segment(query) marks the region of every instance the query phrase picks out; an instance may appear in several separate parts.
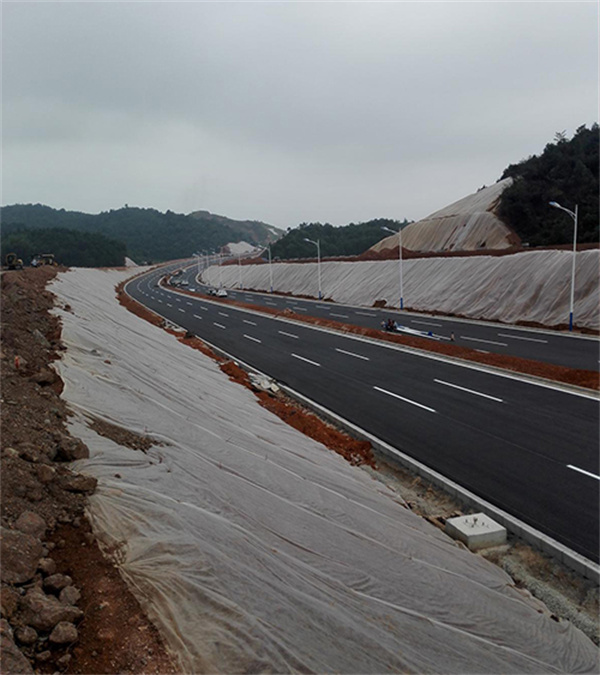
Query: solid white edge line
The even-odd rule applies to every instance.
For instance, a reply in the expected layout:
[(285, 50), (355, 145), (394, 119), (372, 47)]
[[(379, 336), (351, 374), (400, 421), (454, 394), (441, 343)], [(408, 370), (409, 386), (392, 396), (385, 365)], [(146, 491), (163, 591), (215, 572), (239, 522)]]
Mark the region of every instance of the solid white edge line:
[(573, 470), (593, 478), (600, 481), (600, 476), (599, 476), (587, 471), (573, 465), (567, 465), (567, 468), (569, 468)]
[(339, 348), (335, 348), (335, 351), (348, 355), (361, 359), (369, 361), (370, 359), (371, 358), (365, 356), (348, 351)]
[(372, 387), (378, 391), (396, 398), (408, 403), (424, 409), (433, 413), (438, 412), (434, 409), (412, 400), (404, 397), (395, 393), (391, 392), (376, 386)]
[(278, 330), (278, 333), (295, 339), (299, 339), (299, 336), (284, 331)]
[(470, 389), (448, 382), (434, 378), (434, 382), (454, 388), (469, 393), (492, 400), (499, 402), (503, 402), (503, 399), (498, 398), (487, 394)]
[(260, 344), (262, 344), (262, 340), (258, 339), (246, 334), (243, 334), (243, 337), (250, 340)]
[(292, 353), (291, 352), (291, 356), (311, 364), (318, 367), (321, 367), (321, 364), (318, 363), (306, 358), (296, 354)]

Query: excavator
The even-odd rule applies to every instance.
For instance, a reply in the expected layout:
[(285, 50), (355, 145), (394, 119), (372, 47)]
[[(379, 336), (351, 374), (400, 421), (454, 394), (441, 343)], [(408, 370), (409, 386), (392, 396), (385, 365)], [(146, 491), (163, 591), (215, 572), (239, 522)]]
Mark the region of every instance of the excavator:
[(23, 269), (23, 260), (17, 257), (16, 253), (12, 252), (5, 255), (5, 260), (8, 270), (12, 270)]
[(57, 264), (54, 257), (54, 254), (48, 253), (43, 254), (36, 254), (32, 257), (31, 264), (33, 267), (37, 267), (45, 265), (49, 265), (56, 266)]

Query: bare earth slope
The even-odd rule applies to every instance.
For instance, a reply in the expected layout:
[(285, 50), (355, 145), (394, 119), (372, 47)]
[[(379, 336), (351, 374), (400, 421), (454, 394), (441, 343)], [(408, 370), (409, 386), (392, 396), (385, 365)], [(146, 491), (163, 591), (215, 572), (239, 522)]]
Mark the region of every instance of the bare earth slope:
[(71, 673), (167, 673), (176, 672), (159, 636), (124, 583), (115, 566), (101, 554), (84, 515), (87, 496), (94, 491), (97, 479), (71, 471), (71, 461), (88, 455), (87, 447), (67, 433), (68, 407), (60, 395), (63, 385), (52, 365), (65, 348), (60, 339), (61, 323), (49, 313), (54, 297), (44, 288), (57, 269), (47, 267), (2, 273), (1, 384), (2, 388), (1, 483), (1, 640), (0, 669), (2, 673)]

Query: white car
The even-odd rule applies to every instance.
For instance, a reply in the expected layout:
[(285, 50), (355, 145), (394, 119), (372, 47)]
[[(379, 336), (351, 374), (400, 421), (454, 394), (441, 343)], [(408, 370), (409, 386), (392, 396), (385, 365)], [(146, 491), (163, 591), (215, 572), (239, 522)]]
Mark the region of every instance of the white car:
[(216, 296), (219, 297), (227, 297), (228, 295), (226, 290), (221, 288), (216, 291)]

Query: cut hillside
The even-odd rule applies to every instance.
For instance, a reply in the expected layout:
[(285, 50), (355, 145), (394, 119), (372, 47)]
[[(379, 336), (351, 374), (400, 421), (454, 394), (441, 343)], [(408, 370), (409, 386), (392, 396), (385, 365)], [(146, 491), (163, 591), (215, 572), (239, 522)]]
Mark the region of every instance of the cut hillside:
[[(507, 249), (519, 243), (519, 239), (515, 234), (496, 214), (503, 191), (511, 185), (513, 179), (507, 178), (491, 186), (482, 188), (475, 193), (461, 199), (456, 202), (433, 213), (425, 218), (407, 226), (402, 231), (402, 246), (413, 251), (434, 252), (463, 251), (472, 251), (484, 249)], [(377, 252), (398, 246), (398, 236), (392, 235), (380, 241), (368, 250)]]
[[(524, 246), (559, 246), (573, 242), (573, 220), (563, 211), (550, 207), (550, 202), (555, 202), (572, 211), (578, 208), (578, 243), (593, 244), (599, 242), (599, 126), (595, 124), (589, 129), (584, 125), (578, 128), (571, 140), (558, 133), (554, 143), (549, 143), (541, 154), (533, 156), (507, 167), (499, 181), (472, 194), (406, 227), (402, 233), (402, 247), (415, 252), (448, 252), (490, 250), (498, 251)], [(391, 236), (371, 247), (370, 252), (377, 253), (398, 247), (397, 237)]]
[[(550, 327), (565, 327), (569, 314), (572, 252), (560, 250), (532, 250), (503, 256), (482, 255), (461, 257), (438, 256), (405, 260), (403, 267), (404, 299), (406, 309), (516, 324), (530, 323)], [(325, 299), (345, 304), (372, 306), (377, 302), (392, 307), (398, 303), (398, 260), (346, 262), (326, 261), (321, 263), (322, 289)], [(596, 248), (577, 252), (574, 315), (576, 327), (596, 331), (600, 329), (600, 251)], [(271, 265), (274, 291), (305, 297), (318, 297), (317, 262), (300, 264), (279, 262)], [(268, 265), (249, 265), (244, 268), (244, 287), (267, 292), (271, 284)], [(233, 266), (223, 266), (220, 272), (213, 266), (202, 274), (207, 283), (218, 285), (219, 281), (231, 288), (237, 287), (239, 271)]]

